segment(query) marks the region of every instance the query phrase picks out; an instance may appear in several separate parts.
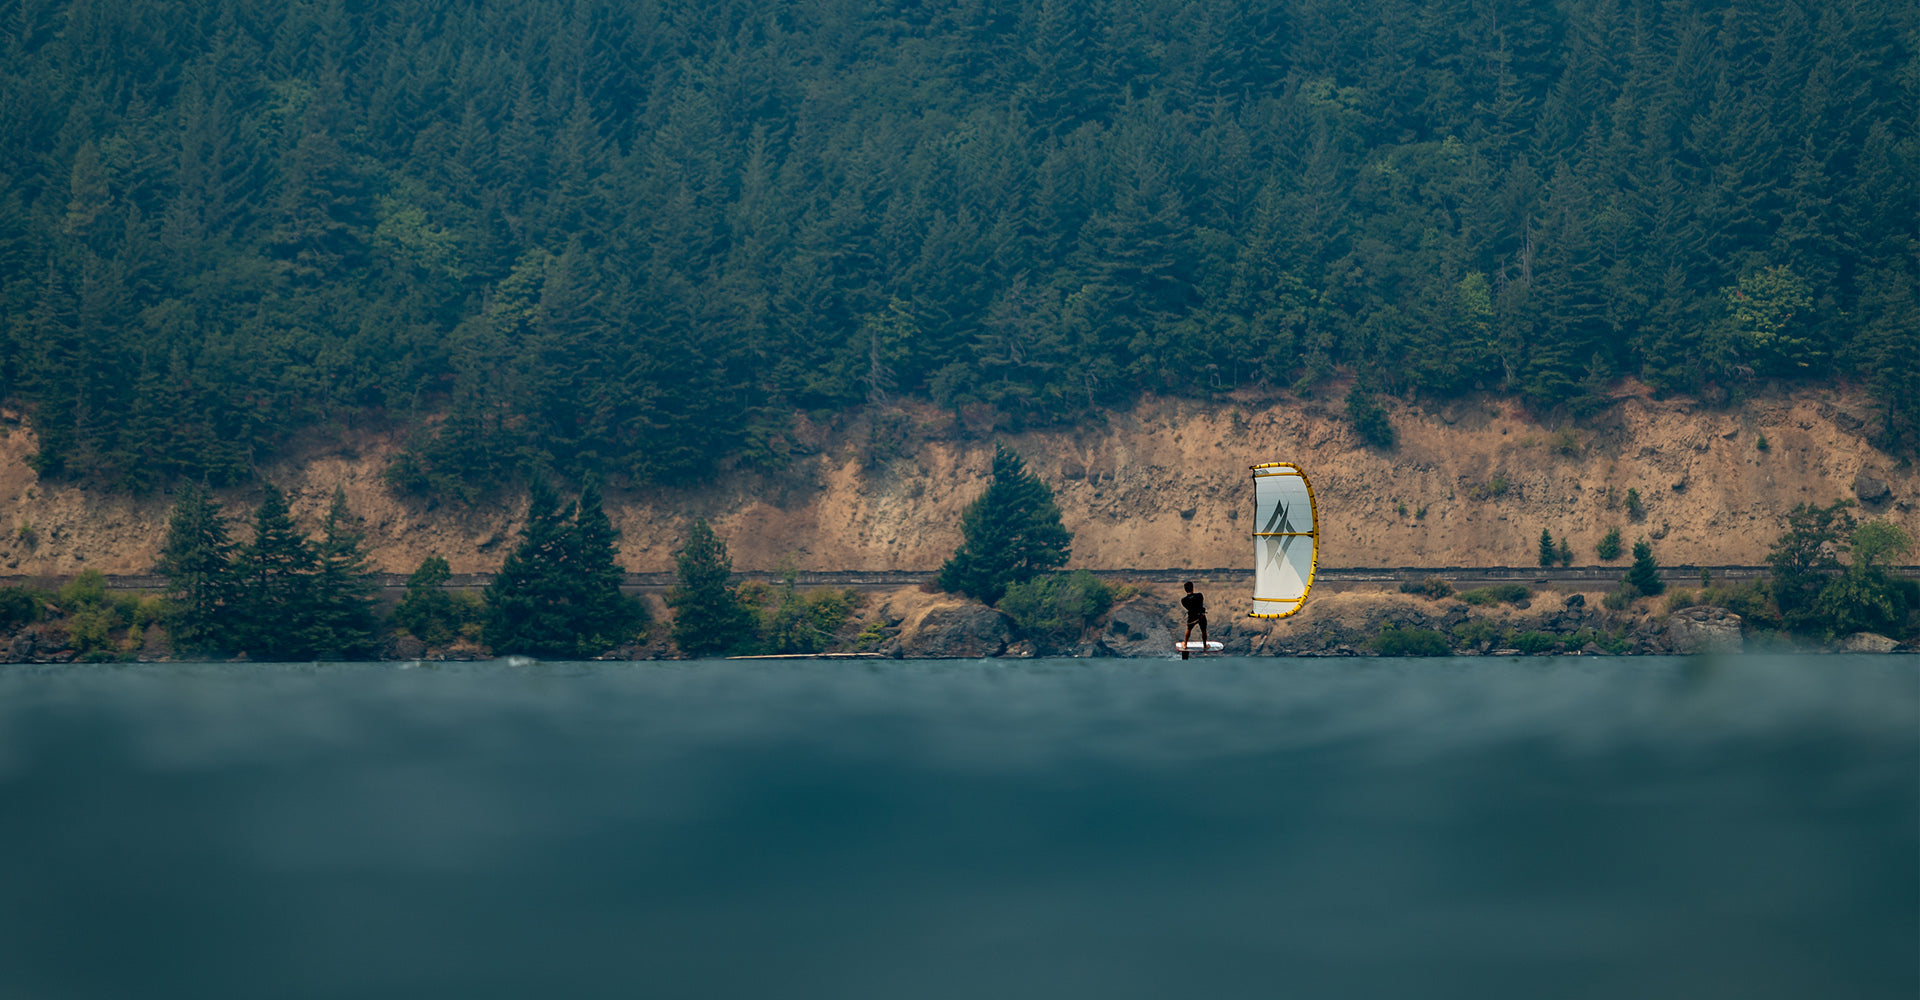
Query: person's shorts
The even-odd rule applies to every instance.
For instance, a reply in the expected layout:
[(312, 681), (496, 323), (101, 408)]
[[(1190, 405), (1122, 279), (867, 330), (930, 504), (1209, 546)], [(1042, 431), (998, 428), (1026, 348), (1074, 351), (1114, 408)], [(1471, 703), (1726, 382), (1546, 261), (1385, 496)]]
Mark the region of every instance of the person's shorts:
[(1207, 620), (1207, 616), (1203, 614), (1199, 615), (1189, 615), (1187, 622), (1188, 626), (1197, 625), (1205, 625)]

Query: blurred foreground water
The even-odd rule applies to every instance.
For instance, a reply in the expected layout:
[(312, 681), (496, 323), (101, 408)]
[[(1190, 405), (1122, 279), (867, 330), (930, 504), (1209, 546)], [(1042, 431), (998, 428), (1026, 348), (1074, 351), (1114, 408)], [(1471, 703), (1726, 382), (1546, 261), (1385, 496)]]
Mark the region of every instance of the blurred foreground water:
[(1661, 659), (810, 662), (66, 666), (0, 668), (0, 998), (236, 997), (1063, 998), (1083, 997), (1898, 998), (1920, 996), (1920, 657)]

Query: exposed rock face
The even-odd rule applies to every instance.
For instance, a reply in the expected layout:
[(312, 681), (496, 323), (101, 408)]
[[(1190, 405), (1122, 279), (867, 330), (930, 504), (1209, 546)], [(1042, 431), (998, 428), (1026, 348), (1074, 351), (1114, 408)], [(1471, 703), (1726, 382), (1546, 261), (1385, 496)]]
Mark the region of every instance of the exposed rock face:
[[(1628, 384), (1613, 407), (1566, 439), (1507, 400), (1480, 395), (1422, 405), (1387, 399), (1400, 443), (1390, 456), (1368, 447), (1353, 432), (1336, 394), (1211, 402), (1153, 398), (1085, 427), (1033, 430), (1005, 437), (1055, 491), (1065, 526), (1075, 532), (1072, 569), (1241, 567), (1247, 559), (1248, 480), (1242, 450), (1257, 439), (1262, 459), (1307, 461), (1320, 505), (1322, 567), (1533, 566), (1542, 527), (1583, 555), (1624, 519), (1617, 507), (1626, 488), (1641, 494), (1645, 527), (1667, 565), (1758, 565), (1796, 502), (1857, 494), (1910, 533), (1920, 534), (1920, 511), (1901, 507), (1920, 490), (1920, 469), (1900, 466), (1855, 430), (1868, 402), (1825, 392), (1762, 396), (1733, 411), (1644, 393)], [(608, 489), (607, 510), (621, 532), (620, 565), (635, 572), (671, 572), (692, 519), (705, 516), (728, 545), (738, 571), (879, 570), (932, 573), (960, 544), (960, 515), (985, 489), (997, 435), (977, 435), (946, 408), (905, 403), (914, 428), (896, 461), (871, 464), (869, 426), (858, 416), (797, 428), (795, 462), (777, 471), (733, 473), (674, 488)], [(283, 489), (297, 519), (313, 533), (339, 486), (363, 524), (374, 566), (405, 574), (436, 553), (457, 573), (495, 573), (520, 528), (526, 501), (516, 486), (475, 505), (433, 502), (393, 491), (383, 475), (402, 439), (366, 430), (328, 447), (277, 459), (260, 471)], [(72, 575), (87, 567), (130, 576), (151, 571), (166, 533), (170, 496), (105, 492), (68, 480), (41, 480), (28, 461), (39, 440), (24, 426), (0, 439), (0, 573), (23, 577)], [(259, 500), (257, 485), (219, 491), (229, 513), (244, 522)], [(1756, 450), (1755, 434), (1766, 434), (1771, 450)]]
[(1108, 651), (1105, 655), (1132, 657), (1164, 655), (1170, 651), (1179, 634), (1171, 628), (1171, 617), (1163, 602), (1150, 598), (1137, 598), (1115, 606), (1109, 613), (1106, 625), (1099, 637), (1099, 642)]
[(1900, 645), (1896, 640), (1879, 634), (1862, 632), (1849, 635), (1839, 643), (1839, 649), (1850, 652), (1877, 653), (1889, 653)]
[(1007, 649), (1012, 636), (1008, 617), (996, 610), (972, 603), (941, 604), (928, 609), (916, 620), (908, 620), (902, 630), (898, 647), (899, 654), (907, 658), (974, 658), (999, 656)]
[(1672, 614), (1667, 621), (1667, 641), (1673, 652), (1683, 654), (1740, 652), (1743, 647), (1741, 617), (1724, 608), (1705, 606), (1682, 609)]

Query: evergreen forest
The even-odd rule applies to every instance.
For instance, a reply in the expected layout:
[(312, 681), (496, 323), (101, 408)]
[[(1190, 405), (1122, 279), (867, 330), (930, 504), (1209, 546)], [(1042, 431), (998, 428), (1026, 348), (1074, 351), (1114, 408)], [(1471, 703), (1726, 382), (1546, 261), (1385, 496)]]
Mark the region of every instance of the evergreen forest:
[(795, 452), (794, 421), (926, 399), (985, 432), (1088, 419), (1146, 392), (1198, 397), (1250, 390), (1305, 392), (1353, 378), (1370, 394), (1510, 393), (1576, 419), (1603, 409), (1620, 378), (1727, 402), (1770, 382), (1855, 381), (1881, 400), (1880, 440), (1906, 451), (1920, 434), (1920, 8), (1906, 0), (419, 0), (16, 0), (0, 22), (0, 391), (39, 434), (39, 472), (139, 492), (183, 477), (214, 486), (251, 479), (257, 463), (297, 442), (368, 426), (408, 442), (389, 477), (406, 489), (466, 494), (533, 473), (625, 485), (688, 480), (721, 465), (778, 466)]

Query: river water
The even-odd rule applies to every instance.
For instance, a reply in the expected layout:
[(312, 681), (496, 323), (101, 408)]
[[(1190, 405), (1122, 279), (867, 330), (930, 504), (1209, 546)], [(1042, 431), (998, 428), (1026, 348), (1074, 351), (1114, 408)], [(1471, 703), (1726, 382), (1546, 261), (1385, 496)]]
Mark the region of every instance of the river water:
[(936, 662), (798, 662), (72, 666), (0, 668), (0, 999), (159, 997), (1128, 998), (1136, 997), (1897, 998), (1920, 996), (1920, 657), (1834, 657)]

